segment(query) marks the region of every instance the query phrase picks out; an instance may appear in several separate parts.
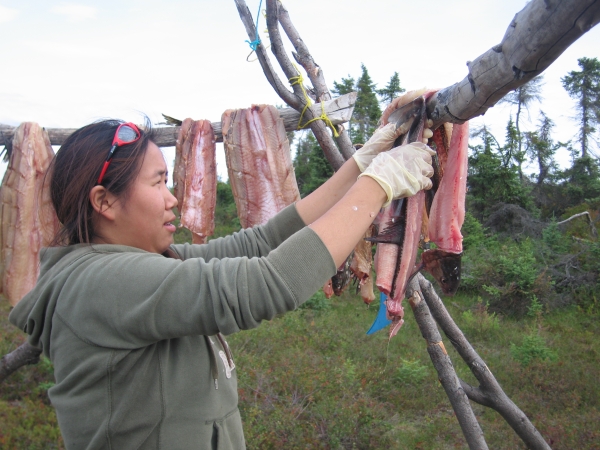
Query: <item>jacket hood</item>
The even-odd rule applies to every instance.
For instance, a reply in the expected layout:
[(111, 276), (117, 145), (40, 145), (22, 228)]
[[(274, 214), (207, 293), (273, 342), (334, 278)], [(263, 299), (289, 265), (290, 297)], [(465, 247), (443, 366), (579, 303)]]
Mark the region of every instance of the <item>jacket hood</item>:
[[(112, 245), (102, 245), (79, 244), (65, 247), (44, 248), (40, 254), (40, 274), (35, 286), (13, 309), (9, 315), (9, 321), (29, 335), (28, 343), (42, 349), (45, 356), (49, 357), (49, 347), (53, 316), (61, 289), (65, 282), (72, 274), (70, 267), (74, 262), (98, 252), (123, 251), (124, 246)], [(126, 248), (131, 251), (130, 247)]]

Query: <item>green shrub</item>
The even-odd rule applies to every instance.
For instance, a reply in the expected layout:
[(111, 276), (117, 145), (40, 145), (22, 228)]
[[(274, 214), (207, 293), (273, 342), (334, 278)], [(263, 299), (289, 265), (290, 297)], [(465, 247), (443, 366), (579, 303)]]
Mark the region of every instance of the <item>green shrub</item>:
[(542, 239), (545, 244), (553, 251), (557, 253), (565, 253), (569, 250), (570, 244), (569, 240), (560, 230), (557, 224), (556, 220), (553, 219), (547, 227), (543, 229), (542, 234)]
[(420, 384), (428, 375), (428, 368), (421, 364), (419, 360), (415, 360), (413, 361), (402, 358), (400, 367), (396, 370), (395, 379), (399, 382), (405, 384), (416, 385)]
[(468, 249), (476, 247), (481, 245), (485, 245), (486, 239), (483, 226), (470, 212), (466, 212), (464, 222), (460, 232), (463, 234), (463, 249)]
[(299, 307), (302, 309), (307, 309), (317, 311), (321, 311), (326, 310), (331, 308), (331, 301), (328, 299), (326, 297), (322, 290), (319, 290), (308, 300)]
[(511, 342), (510, 349), (511, 354), (521, 365), (525, 366), (529, 365), (532, 361), (538, 359), (543, 361), (545, 360), (556, 361), (558, 357), (556, 353), (547, 347), (543, 338), (534, 332), (534, 333), (525, 336), (522, 344), (518, 346)]
[(492, 331), (498, 330), (500, 326), (499, 319), (495, 313), (490, 313), (488, 310), (488, 303), (483, 301), (481, 297), (478, 297), (478, 300), (473, 310), (463, 311), (462, 316), (464, 323), (464, 327), (466, 331), (476, 334), (479, 336), (486, 336)]

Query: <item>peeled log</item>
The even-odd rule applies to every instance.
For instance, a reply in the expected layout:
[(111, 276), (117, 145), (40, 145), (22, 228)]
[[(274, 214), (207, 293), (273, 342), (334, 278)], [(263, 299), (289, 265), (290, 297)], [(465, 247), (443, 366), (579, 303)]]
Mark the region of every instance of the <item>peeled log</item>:
[(434, 121), (434, 128), (445, 122), (460, 123), (483, 114), (509, 92), (524, 84), (541, 73), (552, 63), (574, 42), (600, 21), (600, 0), (532, 0), (514, 17), (501, 42), (471, 62), (467, 62), (469, 73), (462, 81), (439, 91), (428, 103), (427, 116)]
[(13, 306), (35, 286), (39, 272), (39, 254), (42, 247), (48, 246), (58, 231), (59, 223), (51, 203), (49, 190), (43, 186), (45, 174), (54, 155), (46, 132), (37, 123), (25, 122), (16, 129), (9, 163), (0, 188), (1, 211), (0, 216), (1, 223), (0, 234), (0, 271), (2, 282), (2, 292)]

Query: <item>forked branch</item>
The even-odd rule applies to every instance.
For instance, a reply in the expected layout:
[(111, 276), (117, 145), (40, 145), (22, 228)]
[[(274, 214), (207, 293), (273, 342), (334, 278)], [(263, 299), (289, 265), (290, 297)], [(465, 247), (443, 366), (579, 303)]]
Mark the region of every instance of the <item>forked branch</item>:
[(427, 343), (427, 350), (438, 375), (439, 380), (443, 387), (451, 403), (464, 436), (471, 450), (488, 449), (481, 429), (472, 409), (467, 396), (462, 387), (442, 340), (434, 320), (419, 288), (416, 276), (409, 284), (407, 291), (408, 298), (416, 320), (422, 335)]
[[(267, 79), (278, 95), (291, 107), (300, 112), (304, 110), (307, 100), (305, 93), (312, 90), (303, 89), (300, 83), (291, 84), (293, 88), (293, 93), (285, 86), (274, 71), (263, 45), (259, 44), (256, 49), (256, 54)], [(277, 2), (273, 0), (267, 0), (267, 24), (273, 53), (288, 80), (301, 80), (297, 78), (299, 74), (294, 66), (285, 53), (278, 26), (279, 22), (277, 16)], [(329, 163), (335, 170), (339, 169), (345, 160), (328, 131), (324, 121), (316, 120), (309, 124)], [(235, 0), (239, 15), (251, 40), (256, 39), (256, 29), (249, 10), (244, 0)], [(307, 109), (304, 113), (303, 121), (306, 122), (316, 117), (312, 110)]]
[[(474, 387), (460, 380), (462, 389), (472, 401), (496, 410), (506, 421), (529, 448), (536, 450), (550, 450), (549, 446), (535, 427), (527, 417), (510, 399), (503, 390), (485, 363), (473, 348), (459, 328), (455, 323), (431, 284), (421, 274), (417, 274), (410, 286), (414, 291), (421, 293), (431, 314), (467, 365), (480, 384), (480, 387)], [(418, 282), (418, 288), (414, 285)]]

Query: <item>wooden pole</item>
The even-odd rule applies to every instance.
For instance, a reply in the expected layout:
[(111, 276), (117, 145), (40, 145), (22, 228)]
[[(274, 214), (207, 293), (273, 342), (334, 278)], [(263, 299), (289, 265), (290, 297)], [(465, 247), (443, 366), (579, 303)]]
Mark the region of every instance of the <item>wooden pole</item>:
[(469, 73), (462, 81), (441, 90), (428, 101), (428, 115), (434, 122), (434, 129), (445, 122), (461, 123), (483, 114), (509, 92), (524, 84), (541, 73), (553, 62), (574, 42), (600, 21), (600, 0), (532, 0), (517, 14), (509, 25), (501, 42), (474, 60), (467, 63)]
[[(324, 102), (323, 105), (328, 116), (334, 125), (339, 125), (348, 122), (351, 118), (356, 100), (357, 93), (353, 92)], [(158, 132), (158, 138), (155, 143), (160, 147), (176, 146), (176, 141), (179, 131), (179, 126), (155, 127)], [(292, 108), (283, 108), (278, 111), (284, 123), (286, 131), (293, 131), (298, 129), (298, 122), (300, 118), (300, 113)], [(68, 136), (74, 132), (77, 128), (48, 128), (47, 130), (51, 145), (62, 145)], [(10, 145), (16, 128), (12, 126), (0, 124), (0, 145)], [(222, 135), (221, 122), (211, 122), (217, 142), (222, 142), (223, 138)], [(315, 104), (309, 109), (317, 116), (321, 114), (321, 104)]]

